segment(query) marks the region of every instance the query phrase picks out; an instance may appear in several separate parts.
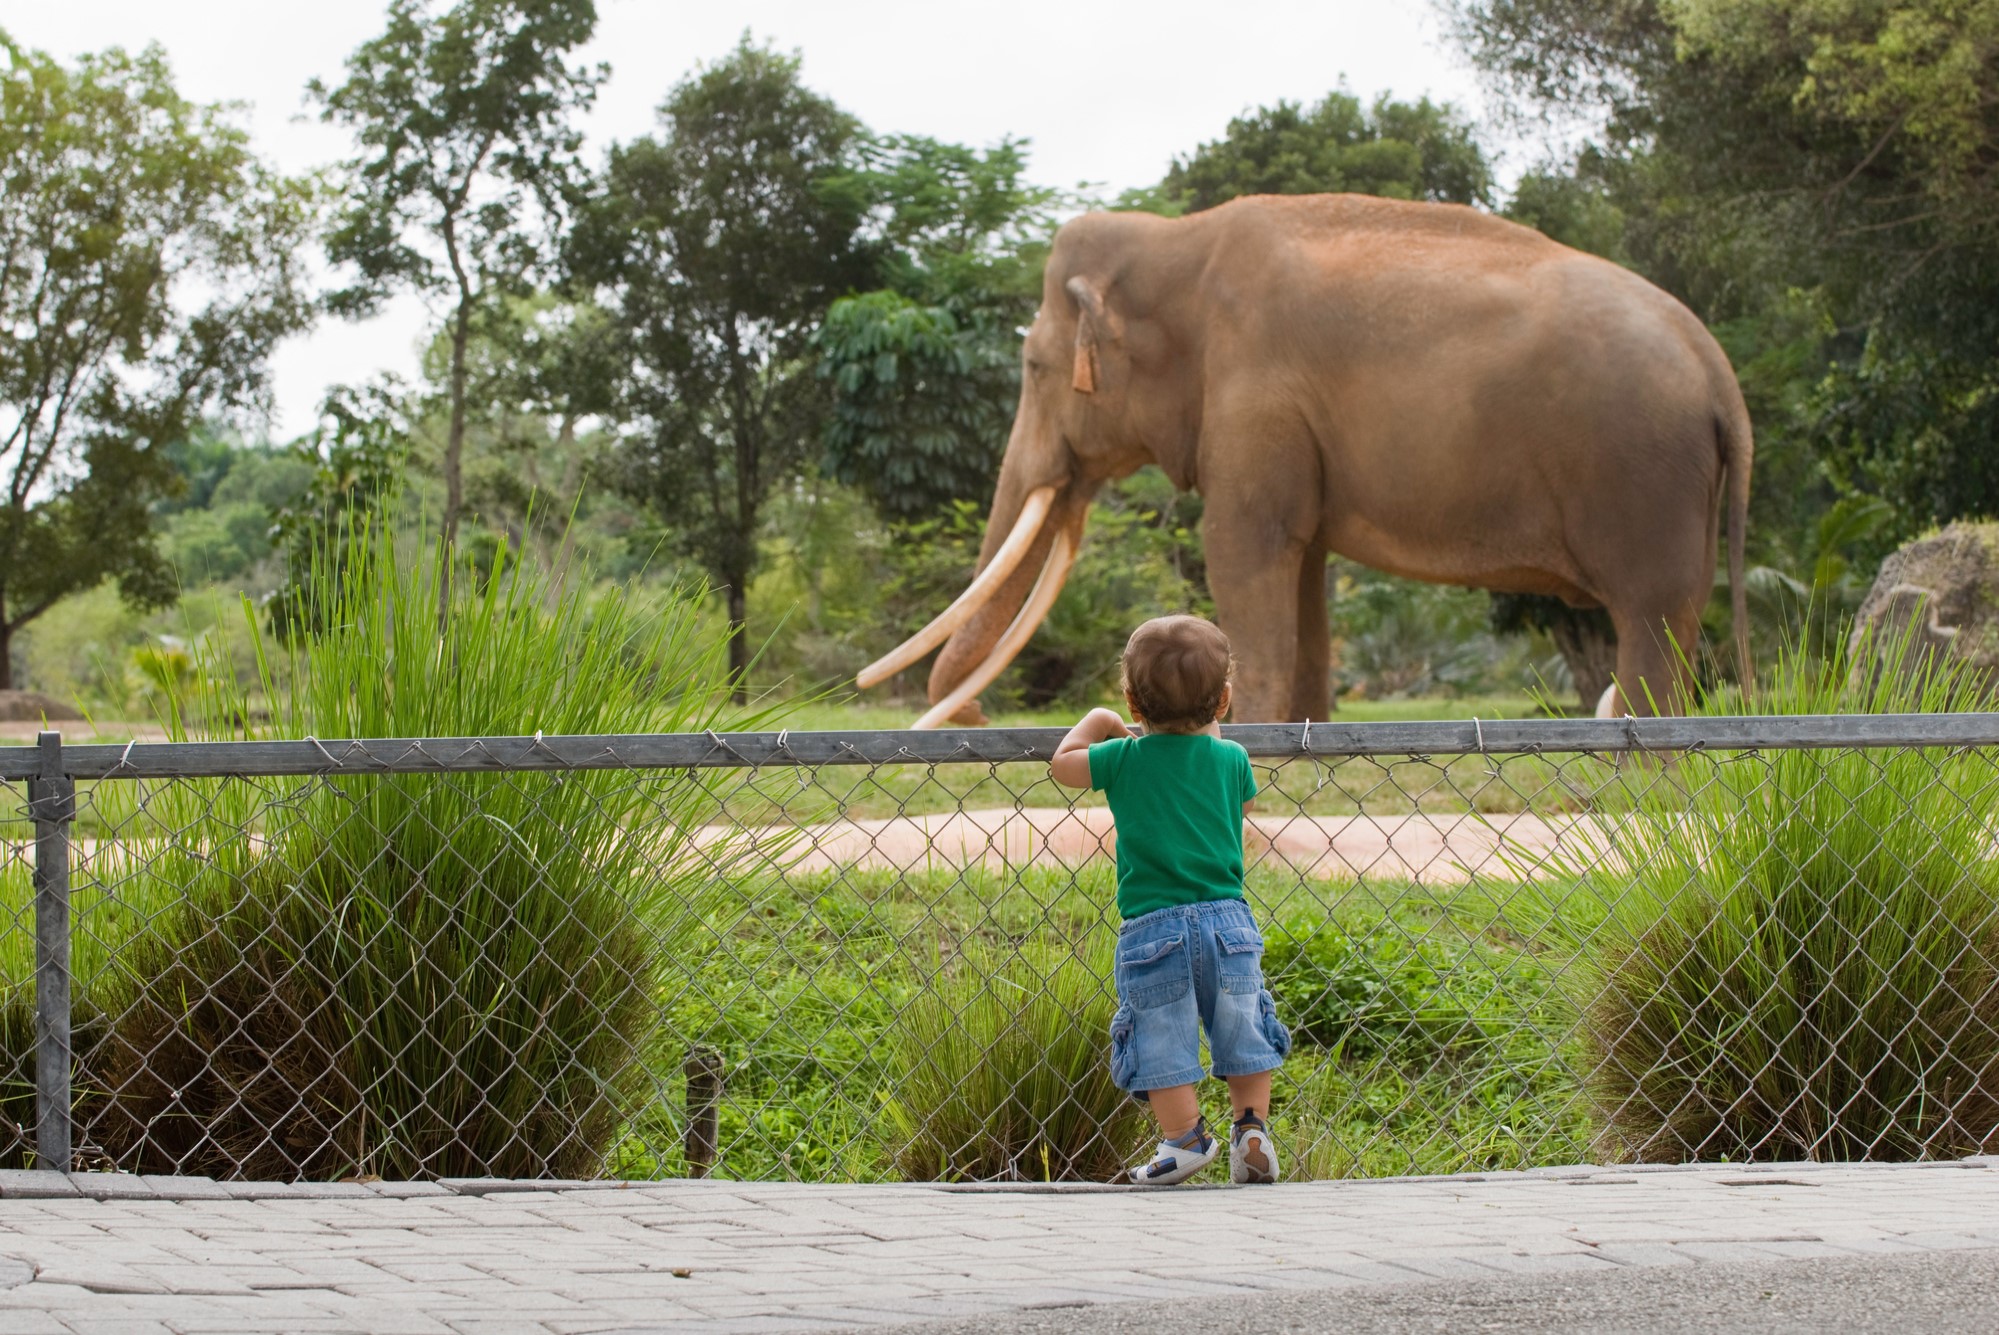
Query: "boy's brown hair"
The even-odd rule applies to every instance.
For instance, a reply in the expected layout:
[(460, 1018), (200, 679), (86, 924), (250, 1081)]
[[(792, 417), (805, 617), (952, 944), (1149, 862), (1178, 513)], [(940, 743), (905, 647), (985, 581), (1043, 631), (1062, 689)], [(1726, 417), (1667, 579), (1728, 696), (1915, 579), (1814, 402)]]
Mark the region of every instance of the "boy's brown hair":
[(1234, 667), (1229, 642), (1217, 626), (1197, 616), (1175, 615), (1143, 622), (1130, 636), (1122, 659), (1122, 681), (1134, 711), (1151, 730), (1162, 732), (1194, 732), (1216, 720)]

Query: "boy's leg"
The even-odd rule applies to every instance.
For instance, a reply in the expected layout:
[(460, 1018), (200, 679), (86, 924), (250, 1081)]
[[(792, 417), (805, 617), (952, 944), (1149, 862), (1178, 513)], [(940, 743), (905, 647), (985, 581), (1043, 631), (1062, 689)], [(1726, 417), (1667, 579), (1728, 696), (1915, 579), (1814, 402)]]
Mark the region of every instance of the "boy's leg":
[(1200, 1173), (1218, 1154), (1222, 1143), (1209, 1133), (1200, 1113), (1193, 1083), (1160, 1087), (1146, 1092), (1146, 1099), (1161, 1130), (1161, 1141), (1151, 1160), (1129, 1170), (1127, 1177), (1139, 1185), (1175, 1185)]
[(1264, 1071), (1253, 1074), (1227, 1077), (1234, 1117), (1239, 1121), (1246, 1114), (1262, 1119), (1267, 1119), (1270, 1111), (1272, 1072)]
[(1184, 1136), (1195, 1128), (1200, 1116), (1195, 1087), (1192, 1083), (1147, 1091), (1147, 1101), (1159, 1127), (1163, 1139), (1173, 1140)]

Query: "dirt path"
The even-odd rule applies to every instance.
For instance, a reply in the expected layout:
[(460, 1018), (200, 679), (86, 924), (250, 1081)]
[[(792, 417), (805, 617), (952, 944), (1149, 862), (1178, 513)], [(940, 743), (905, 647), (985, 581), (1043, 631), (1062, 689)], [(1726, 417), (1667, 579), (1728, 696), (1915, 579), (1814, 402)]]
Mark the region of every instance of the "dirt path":
[[(1252, 816), (1247, 824), (1245, 850), (1250, 868), (1270, 866), (1313, 879), (1374, 879), (1445, 885), (1472, 879), (1516, 880), (1544, 863), (1552, 851), (1589, 833), (1574, 817), (1556, 822), (1534, 815), (1416, 815), (1394, 816)], [(758, 831), (759, 838), (792, 839), (786, 854), (787, 869), (805, 872), (850, 868), (914, 872), (981, 865), (994, 870), (1010, 867), (1073, 867), (1115, 854), (1115, 835), (1108, 809), (1006, 808), (877, 819), (846, 819), (813, 826)], [(710, 827), (710, 838), (726, 837), (725, 827)]]

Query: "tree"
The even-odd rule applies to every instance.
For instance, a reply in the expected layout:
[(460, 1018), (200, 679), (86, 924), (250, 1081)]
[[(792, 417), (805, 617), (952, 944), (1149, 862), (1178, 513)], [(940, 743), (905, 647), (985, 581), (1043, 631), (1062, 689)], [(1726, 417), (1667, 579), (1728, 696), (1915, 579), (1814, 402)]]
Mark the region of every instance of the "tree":
[(1011, 139), (985, 151), (906, 135), (863, 143), (860, 179), (873, 199), (879, 290), (836, 300), (814, 338), (819, 372), (834, 390), (826, 432), (826, 470), (834, 479), (859, 486), (883, 515), (896, 521), (937, 515), (955, 501), (988, 499), (1004, 449), (1019, 389), (1019, 336), (1038, 303), (1041, 265), (1054, 227), (1058, 193), (1025, 183), (1025, 144)]
[(1491, 171), (1471, 125), (1449, 104), (1396, 102), (1384, 94), (1369, 109), (1348, 92), (1334, 91), (1312, 108), (1284, 100), (1232, 120), (1223, 139), (1200, 146), (1185, 159), (1176, 159), (1156, 191), (1140, 203), (1167, 213), (1197, 212), (1243, 195), (1348, 192), (1402, 199), (1469, 204), (1489, 203), (1492, 184)]
[(867, 282), (871, 264), (857, 237), (869, 200), (856, 174), (856, 122), (800, 83), (797, 60), (744, 40), (728, 57), (677, 85), (661, 108), (662, 134), (613, 149), (602, 185), (580, 218), (571, 245), (577, 280), (599, 292), (622, 342), (619, 412), (627, 424), (616, 470), (622, 486), (666, 521), (680, 550), (703, 564), (727, 595), (731, 660), (739, 695), (748, 664), (747, 589), (757, 564), (758, 523), (770, 491), (817, 453), (826, 409), (826, 385), (812, 372), (810, 337), (833, 300)]
[(313, 223), (312, 195), (305, 185), (277, 176), (256, 159), (223, 108), (190, 104), (176, 93), (164, 54), (155, 46), (134, 57), (116, 48), (66, 68), (42, 53), (24, 50), (0, 33), (9, 65), (0, 78), (0, 480), (0, 688), (11, 688), (11, 639), (59, 600), (112, 578), (135, 607), (163, 606), (175, 596), (174, 578), (157, 547), (150, 506), (179, 482), (168, 448), (200, 428), (204, 415), (260, 405), (268, 353), (281, 338), (308, 325), (312, 311), (295, 258)]
[(325, 120), (352, 129), (362, 150), (341, 169), (346, 200), (326, 244), (331, 260), (354, 267), (358, 281), (333, 297), (333, 308), (349, 315), (368, 314), (396, 289), (449, 294), (448, 421), (441, 465), (446, 491), (441, 530), (447, 548), (455, 543), (463, 501), (462, 454), (468, 413), (467, 356), (479, 310), (500, 297), (524, 291), (551, 257), (575, 185), (581, 136), (571, 119), (590, 104), (606, 70), (572, 65), (565, 57), (595, 32), (595, 0), (462, 0), (440, 13), (430, 0), (390, 0), (387, 28), (349, 56), (347, 80), (335, 89), (311, 83)]

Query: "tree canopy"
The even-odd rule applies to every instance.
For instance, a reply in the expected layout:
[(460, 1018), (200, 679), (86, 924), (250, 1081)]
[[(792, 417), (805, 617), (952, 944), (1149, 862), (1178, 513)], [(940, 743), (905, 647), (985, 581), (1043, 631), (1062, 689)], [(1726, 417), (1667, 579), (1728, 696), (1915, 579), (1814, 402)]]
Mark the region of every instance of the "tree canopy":
[(572, 64), (567, 54), (591, 38), (596, 22), (595, 0), (463, 0), (442, 10), (428, 0), (390, 0), (386, 29), (349, 56), (346, 80), (336, 87), (310, 85), (326, 120), (351, 130), (360, 151), (340, 169), (343, 203), (326, 243), (329, 259), (352, 268), (354, 281), (329, 299), (335, 311), (366, 315), (397, 289), (448, 295), (451, 358), (446, 380), (449, 416), (441, 463), (446, 489), (442, 528), (447, 545), (455, 540), (462, 503), (462, 456), (467, 414), (467, 355), (479, 310), (502, 297), (522, 295), (552, 259), (570, 197), (578, 185), (580, 134), (572, 118), (590, 104), (606, 71)]
[(758, 558), (759, 521), (769, 493), (819, 451), (826, 385), (812, 372), (810, 338), (832, 300), (866, 283), (872, 266), (860, 234), (869, 199), (857, 172), (857, 122), (799, 82), (797, 59), (744, 40), (729, 56), (677, 85), (660, 109), (661, 133), (612, 149), (603, 180), (572, 236), (571, 263), (579, 281), (599, 294), (617, 332), (625, 373), (616, 389), (623, 441), (617, 474), (626, 490), (668, 522), (675, 546), (704, 565), (729, 598), (732, 665), (739, 681), (749, 659), (745, 601)]
[(171, 602), (177, 584), (156, 545), (149, 506), (178, 483), (167, 449), (193, 432), (207, 413), (255, 405), (264, 393), (266, 358), (278, 340), (308, 323), (312, 311), (297, 260), (314, 222), (313, 197), (306, 185), (277, 176), (254, 156), (224, 108), (191, 104), (176, 93), (164, 53), (153, 47), (135, 56), (115, 48), (68, 67), (0, 36), (9, 63), (0, 74), (0, 486), (0, 689), (12, 685), (11, 638), (60, 599), (113, 578), (134, 605)]
[(869, 234), (880, 289), (835, 301), (814, 339), (821, 374), (834, 387), (826, 430), (826, 464), (833, 478), (857, 485), (891, 519), (921, 519), (940, 513), (955, 501), (986, 501), (1003, 453), (1019, 388), (1019, 337), (1038, 303), (1041, 262), (1056, 224), (1057, 192), (1027, 184), (1025, 143), (1012, 139), (984, 151), (921, 137), (903, 136), (862, 142), (860, 179), (875, 216)]
[(1493, 185), (1490, 167), (1471, 124), (1452, 107), (1423, 98), (1413, 103), (1396, 101), (1384, 93), (1369, 106), (1345, 91), (1335, 91), (1311, 107), (1283, 100), (1233, 119), (1222, 139), (1201, 145), (1185, 158), (1176, 159), (1156, 190), (1133, 201), (1169, 213), (1197, 212), (1246, 194), (1359, 193), (1399, 199), (1470, 204), (1489, 204)]

